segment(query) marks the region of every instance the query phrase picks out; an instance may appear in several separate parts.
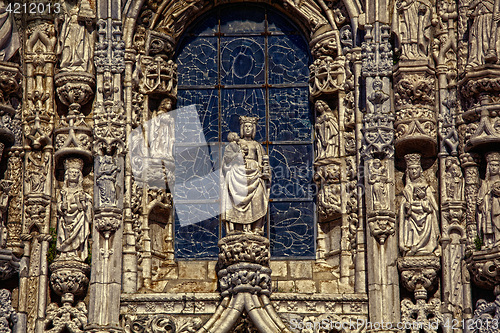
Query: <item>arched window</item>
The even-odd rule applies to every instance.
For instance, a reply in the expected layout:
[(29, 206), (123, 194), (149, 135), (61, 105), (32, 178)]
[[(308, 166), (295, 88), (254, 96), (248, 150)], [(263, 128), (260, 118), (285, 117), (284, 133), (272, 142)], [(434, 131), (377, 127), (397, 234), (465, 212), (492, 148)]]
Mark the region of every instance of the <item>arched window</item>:
[[(271, 198), (268, 213), (267, 234), (271, 241), (271, 254), (275, 257), (315, 257), (314, 237), (315, 214), (312, 183), (313, 141), (308, 85), (310, 56), (307, 43), (297, 27), (270, 6), (240, 4), (220, 7), (207, 14), (191, 29), (184, 34), (176, 53), (176, 62), (178, 66), (178, 118), (176, 125), (175, 247), (177, 258), (215, 258), (218, 253), (217, 241), (225, 233), (219, 219), (220, 191), (219, 181), (221, 160), (228, 132), (240, 132), (239, 116), (253, 116), (259, 118), (255, 140), (263, 144), (269, 155), (272, 172)], [(195, 105), (197, 113), (183, 112), (183, 108)], [(196, 131), (195, 122), (200, 122), (203, 129), (203, 134)], [(198, 144), (205, 141), (207, 145)]]

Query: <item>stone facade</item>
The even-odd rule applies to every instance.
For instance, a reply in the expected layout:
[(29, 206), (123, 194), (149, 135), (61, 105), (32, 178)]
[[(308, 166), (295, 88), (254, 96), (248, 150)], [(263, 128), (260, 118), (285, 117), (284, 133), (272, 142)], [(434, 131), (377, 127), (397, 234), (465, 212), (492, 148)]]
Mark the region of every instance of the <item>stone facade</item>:
[[(0, 333), (214, 332), (406, 332), (500, 332), (500, 0), (352, 0), (254, 1), (156, 0), (86, 0), (0, 1)], [(186, 170), (185, 155), (189, 153), (179, 124), (189, 118), (190, 106), (183, 104), (192, 90), (199, 94), (194, 115), (211, 154), (221, 154), (212, 177), (216, 195), (200, 202), (205, 193), (196, 186), (188, 201), (179, 199)], [(180, 228), (214, 219), (212, 249), (205, 254), (203, 236), (181, 244)], [(297, 239), (279, 230), (278, 221), (309, 225), (309, 248), (285, 243)], [(314, 194), (277, 196), (272, 189), (287, 183), (313, 186)], [(282, 153), (286, 169), (305, 167), (312, 175), (296, 181), (293, 174), (281, 175), (278, 152), (294, 148), (302, 154)], [(181, 217), (181, 208), (190, 205), (207, 217), (189, 223), (195, 211)], [(186, 45), (194, 45), (191, 54), (195, 60), (181, 58)], [(255, 99), (241, 101), (239, 91), (251, 90)], [(215, 109), (215, 130), (210, 125), (209, 108)], [(245, 112), (262, 101), (262, 111)], [(190, 255), (180, 255), (181, 246), (189, 246)], [(210, 100), (202, 95), (211, 88), (215, 93)], [(276, 98), (284, 90), (294, 98)], [(277, 68), (288, 60), (289, 72)], [(214, 202), (222, 208), (209, 214)], [(297, 105), (307, 105), (301, 117)]]

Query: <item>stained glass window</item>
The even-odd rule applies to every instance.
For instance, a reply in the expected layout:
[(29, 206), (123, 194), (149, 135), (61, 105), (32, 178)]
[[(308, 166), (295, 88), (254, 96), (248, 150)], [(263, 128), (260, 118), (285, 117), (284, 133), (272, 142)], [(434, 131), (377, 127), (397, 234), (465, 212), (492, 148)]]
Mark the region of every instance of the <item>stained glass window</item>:
[[(181, 40), (175, 57), (178, 67), (178, 117), (176, 123), (176, 184), (174, 192), (174, 203), (176, 207), (175, 237), (176, 253), (177, 258), (216, 258), (218, 253), (217, 241), (225, 232), (220, 219), (220, 165), (229, 132), (240, 132), (239, 116), (254, 116), (259, 118), (255, 140), (263, 144), (269, 157), (272, 173), (272, 182), (266, 232), (271, 242), (271, 254), (275, 257), (315, 257), (314, 236), (315, 214), (312, 180), (313, 166), (312, 127), (308, 87), (310, 57), (307, 42), (297, 28), (285, 16), (266, 5), (241, 4), (221, 7), (210, 12), (186, 33)], [(195, 105), (196, 113), (182, 112), (183, 108)], [(201, 130), (196, 130), (195, 122), (199, 122)], [(203, 146), (198, 143), (207, 141)]]

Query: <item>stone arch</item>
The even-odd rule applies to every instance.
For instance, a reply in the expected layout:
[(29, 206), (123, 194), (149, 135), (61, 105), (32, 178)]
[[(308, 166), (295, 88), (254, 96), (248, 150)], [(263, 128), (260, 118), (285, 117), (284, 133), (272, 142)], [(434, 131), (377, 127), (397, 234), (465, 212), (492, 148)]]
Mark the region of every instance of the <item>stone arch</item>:
[[(325, 32), (339, 30), (335, 21), (334, 13), (327, 5), (324, 0), (309, 0), (302, 3), (299, 8), (293, 1), (281, 1), (276, 7), (287, 14), (291, 19), (296, 18), (294, 23), (299, 23), (305, 34), (313, 38), (315, 34), (321, 34)], [(205, 12), (219, 5), (228, 2), (216, 1), (210, 3), (200, 0), (169, 1), (164, 0), (153, 15), (151, 22), (148, 28), (153, 29), (157, 28), (157, 23), (161, 21), (160, 17), (165, 17), (179, 15), (175, 24), (181, 26), (185, 29), (192, 22)], [(132, 47), (133, 39), (133, 35), (141, 11), (147, 0), (128, 0), (124, 6), (124, 31), (123, 38), (127, 48)], [(344, 5), (350, 19), (352, 28), (356, 30), (359, 17), (363, 14), (363, 6), (359, 0), (338, 0)], [(174, 43), (177, 42), (175, 36), (181, 36), (184, 30), (180, 30), (174, 36)], [(188, 9), (175, 11), (175, 6), (184, 7), (188, 7)], [(183, 14), (190, 9), (192, 15)], [(261, 2), (268, 3), (268, 1), (262, 1), (258, 0), (254, 2)], [(230, 1), (236, 3), (241, 1)], [(192, 10), (194, 8), (198, 10)]]

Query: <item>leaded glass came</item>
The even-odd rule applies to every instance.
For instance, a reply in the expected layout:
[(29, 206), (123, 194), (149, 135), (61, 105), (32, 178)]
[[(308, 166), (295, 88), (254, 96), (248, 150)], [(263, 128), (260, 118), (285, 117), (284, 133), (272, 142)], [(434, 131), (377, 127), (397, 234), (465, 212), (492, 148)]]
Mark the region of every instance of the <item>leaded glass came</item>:
[[(177, 109), (195, 105), (199, 120), (179, 112), (176, 133), (176, 181), (175, 192), (176, 215), (175, 234), (176, 256), (180, 258), (214, 258), (218, 255), (217, 240), (225, 234), (217, 210), (220, 204), (220, 190), (218, 182), (220, 175), (220, 162), (229, 132), (240, 132), (239, 116), (253, 116), (259, 118), (255, 140), (264, 145), (269, 156), (272, 174), (271, 200), (268, 213), (267, 234), (271, 241), (271, 254), (276, 257), (314, 257), (314, 231), (315, 213), (312, 182), (313, 165), (312, 126), (308, 86), (310, 56), (307, 43), (298, 29), (280, 13), (265, 5), (234, 5), (218, 8), (209, 13), (184, 35), (176, 54), (179, 75)], [(192, 131), (192, 121), (200, 121), (207, 147), (199, 147), (201, 133)], [(191, 222), (189, 214), (197, 217)]]

